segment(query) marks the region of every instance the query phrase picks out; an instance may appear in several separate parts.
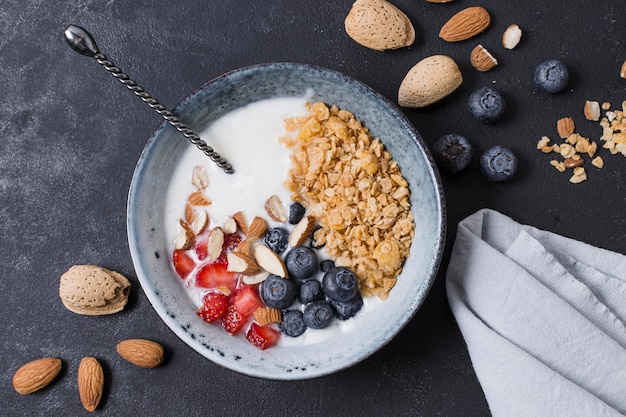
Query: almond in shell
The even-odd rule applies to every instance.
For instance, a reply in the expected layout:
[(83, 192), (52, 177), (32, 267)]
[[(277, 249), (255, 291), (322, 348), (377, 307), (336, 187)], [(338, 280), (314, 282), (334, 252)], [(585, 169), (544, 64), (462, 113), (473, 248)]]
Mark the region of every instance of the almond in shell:
[(120, 342), (117, 346), (117, 351), (120, 356), (129, 362), (139, 367), (146, 368), (153, 368), (159, 366), (163, 362), (164, 356), (164, 348), (159, 343), (145, 339), (128, 339)]
[(415, 30), (409, 18), (398, 8), (386, 0), (356, 0), (353, 5), (344, 22), (346, 33), (356, 42), (368, 48), (381, 51), (395, 49), (412, 45), (415, 40)]
[(422, 60), (410, 69), (403, 80), (399, 88), (398, 95), (398, 102), (400, 106), (420, 108), (430, 105), (438, 101), (452, 93), (462, 84), (463, 78), (460, 69), (453, 59), (444, 55), (433, 55)]
[(442, 27), (438, 36), (447, 42), (456, 42), (465, 40), (475, 36), (483, 32), (490, 25), (490, 14), (485, 8), (478, 6), (473, 6), (462, 10), (450, 18)]
[(102, 397), (104, 385), (104, 375), (103, 370), (99, 362), (94, 357), (84, 357), (79, 364), (78, 373), (78, 385), (79, 395), (84, 408), (88, 411), (92, 412), (96, 409)]
[(40, 390), (48, 385), (54, 380), (61, 370), (62, 364), (61, 360), (57, 358), (48, 357), (29, 362), (20, 367), (13, 375), (12, 382), (15, 391), (21, 394), (29, 394)]

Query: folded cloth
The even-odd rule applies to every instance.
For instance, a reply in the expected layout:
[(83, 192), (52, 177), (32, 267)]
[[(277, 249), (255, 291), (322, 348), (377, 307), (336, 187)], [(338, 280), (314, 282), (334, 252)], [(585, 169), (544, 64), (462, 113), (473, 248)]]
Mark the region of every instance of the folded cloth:
[(626, 256), (518, 223), (496, 211), (484, 209), (460, 222), (446, 276), (447, 292), (450, 305), (467, 345), (471, 360), (493, 416), (514, 417), (577, 416), (592, 417), (626, 415)]

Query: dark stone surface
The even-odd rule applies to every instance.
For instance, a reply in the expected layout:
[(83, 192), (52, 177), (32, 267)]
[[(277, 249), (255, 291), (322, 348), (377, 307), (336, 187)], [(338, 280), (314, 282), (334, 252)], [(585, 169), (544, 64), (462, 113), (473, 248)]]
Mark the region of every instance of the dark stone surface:
[[(626, 10), (619, 1), (577, 2), (534, 0), (506, 3), (494, 0), (480, 2), (492, 13), (492, 25), (481, 37), (451, 45), (436, 37), (441, 25), (456, 11), (474, 4), (461, 0), (437, 5), (420, 0), (394, 0), (416, 26), (417, 40), (413, 47), (387, 52), (371, 51), (353, 42), (344, 32), (343, 22), (352, 2), (270, 1), (186, 1), (178, 2), (131, 0), (52, 2), (3, 0), (0, 9), (0, 188), (0, 313), (3, 319), (0, 346), (0, 414), (61, 416), (85, 414), (77, 395), (76, 370), (82, 356), (94, 356), (102, 361), (108, 383), (97, 414), (115, 416), (146, 415), (189, 416), (212, 415), (392, 416), (484, 416), (490, 414), (463, 341), (446, 301), (444, 276), (458, 221), (482, 207), (495, 208), (519, 221), (622, 253), (626, 252), (626, 210), (624, 206), (626, 159), (602, 152), (607, 166), (600, 171), (588, 166), (589, 180), (573, 186), (547, 163), (552, 158), (534, 149), (538, 139), (546, 134), (556, 139), (556, 119), (573, 115), (579, 132), (597, 140), (601, 133), (598, 125), (584, 120), (582, 110), (585, 99), (611, 102), (617, 108), (626, 97), (626, 80), (619, 78), (619, 69), (626, 56)], [(365, 82), (395, 102), (399, 84), (410, 67), (428, 55), (443, 53), (456, 59), (466, 79), (457, 93), (424, 110), (404, 110), (429, 145), (446, 133), (459, 132), (473, 141), (477, 153), (497, 143), (515, 150), (521, 165), (516, 179), (506, 184), (487, 183), (480, 176), (476, 158), (462, 174), (442, 176), (448, 204), (449, 234), (442, 269), (426, 302), (411, 322), (393, 341), (362, 363), (331, 376), (301, 382), (276, 382), (246, 377), (214, 365), (187, 347), (161, 322), (141, 290), (132, 266), (126, 235), (126, 200), (133, 170), (144, 144), (162, 121), (93, 61), (70, 50), (61, 36), (67, 23), (79, 24), (92, 32), (103, 52), (169, 108), (212, 77), (242, 66), (269, 61), (309, 62), (338, 70)], [(58, 277), (73, 264), (94, 263), (126, 274), (134, 285), (128, 309), (119, 314), (98, 318), (77, 316), (64, 308), (58, 296)], [(22, 363), (45, 356), (63, 358), (63, 373), (50, 387), (24, 397), (12, 390), (11, 376)], [(166, 365), (150, 371), (132, 367), (114, 352), (120, 339), (143, 337), (161, 342), (167, 349)], [(473, 121), (465, 105), (470, 92), (483, 85), (497, 86), (508, 101), (505, 119), (489, 127)], [(531, 82), (535, 64), (551, 58), (562, 59), (571, 70), (571, 85), (559, 95), (542, 94)], [(469, 51), (480, 42), (498, 58), (501, 64), (490, 73), (479, 73), (469, 66)], [(524, 31), (522, 42), (514, 51), (503, 50), (499, 37), (510, 23), (518, 23)]]

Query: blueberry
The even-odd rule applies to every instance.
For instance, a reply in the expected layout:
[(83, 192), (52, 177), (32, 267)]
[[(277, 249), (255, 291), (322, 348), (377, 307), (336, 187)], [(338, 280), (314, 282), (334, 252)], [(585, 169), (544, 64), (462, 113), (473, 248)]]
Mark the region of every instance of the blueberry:
[(292, 337), (297, 337), (304, 333), (307, 328), (303, 317), (303, 313), (301, 311), (292, 309), (283, 312), (282, 321), (279, 325), (280, 330), (285, 334)]
[(316, 252), (311, 248), (303, 246), (299, 246), (291, 249), (287, 254), (285, 259), (285, 263), (289, 276), (292, 278), (301, 280), (309, 278), (318, 271), (318, 258)]
[(483, 123), (492, 123), (497, 121), (503, 116), (505, 108), (505, 101), (501, 94), (496, 90), (489, 87), (482, 87), (470, 95), (468, 102), (468, 107), (470, 112), (474, 117), (474, 118)]
[(275, 275), (271, 275), (263, 281), (260, 286), (260, 296), (267, 306), (280, 309), (286, 308), (292, 305), (296, 300), (298, 293), (298, 286), (294, 280), (280, 277)]
[(341, 320), (346, 320), (352, 317), (362, 308), (363, 304), (363, 298), (358, 292), (350, 301), (344, 302), (331, 301), (334, 311), (336, 317)]
[(289, 223), (294, 225), (300, 222), (304, 216), (306, 210), (304, 206), (302, 204), (298, 202), (294, 202), (289, 206), (289, 210), (288, 221)]
[(332, 307), (327, 301), (316, 301), (306, 306), (303, 315), (304, 322), (307, 327), (314, 329), (322, 329), (327, 327), (331, 322), (334, 315)]
[(318, 224), (317, 223), (311, 233), (310, 240), (310, 246), (313, 248), (318, 249), (324, 246), (324, 244), (319, 244), (315, 239), (315, 233), (322, 227)]
[(456, 173), (466, 168), (469, 164), (473, 155), (473, 149), (471, 144), (467, 138), (457, 134), (447, 134), (439, 139), (435, 142), (432, 149), (434, 158), (437, 164), (443, 169), (451, 173)]
[(283, 253), (286, 249), (288, 245), (289, 232), (283, 228), (270, 228), (266, 233), (264, 237), (264, 243), (272, 250), (279, 255)]
[(534, 82), (536, 86), (545, 92), (553, 94), (560, 92), (565, 88), (569, 80), (569, 72), (564, 63), (558, 60), (550, 60), (541, 63), (535, 68), (534, 77)]
[(320, 269), (322, 272), (326, 272), (332, 268), (335, 267), (335, 264), (333, 260), (329, 259), (326, 259), (320, 262)]
[(310, 279), (305, 281), (300, 285), (299, 300), (302, 304), (308, 304), (314, 301), (322, 300), (324, 296), (321, 283), (315, 279)]
[(358, 281), (356, 276), (350, 269), (343, 267), (335, 267), (325, 273), (322, 282), (323, 291), (326, 296), (333, 301), (346, 302), (353, 298), (356, 294), (358, 290)]
[(511, 150), (502, 146), (494, 146), (486, 151), (480, 158), (480, 163), (481, 171), (485, 178), (491, 181), (506, 181), (510, 180), (517, 170), (517, 158)]

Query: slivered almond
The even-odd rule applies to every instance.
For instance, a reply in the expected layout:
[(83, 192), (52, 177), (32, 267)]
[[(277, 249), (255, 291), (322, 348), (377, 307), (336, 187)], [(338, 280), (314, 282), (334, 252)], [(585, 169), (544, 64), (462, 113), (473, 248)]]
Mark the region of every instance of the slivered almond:
[(502, 39), (502, 43), (505, 48), (510, 50), (515, 48), (519, 43), (521, 39), (522, 33), (520, 28), (517, 24), (509, 25), (503, 34)]
[(251, 222), (248, 228), (246, 235), (246, 239), (253, 240), (262, 237), (265, 233), (267, 231), (268, 225), (267, 221), (261, 217), (254, 217)]
[(275, 221), (283, 223), (287, 221), (288, 218), (285, 206), (281, 200), (277, 195), (273, 195), (267, 200), (265, 205), (265, 209), (268, 215)]
[(280, 323), (282, 320), (282, 313), (280, 309), (268, 307), (261, 307), (254, 311), (254, 317), (256, 322), (261, 326), (272, 323)]
[(262, 267), (265, 271), (283, 278), (287, 277), (287, 271), (283, 261), (278, 255), (266, 246), (261, 244), (255, 246), (254, 251), (254, 257), (258, 265)]
[(267, 271), (263, 271), (259, 273), (254, 275), (244, 275), (242, 276), (242, 280), (245, 284), (250, 285), (255, 285), (260, 283), (264, 281), (271, 274)]
[(189, 224), (193, 223), (195, 216), (195, 212), (192, 206), (188, 203), (187, 203), (185, 207), (184, 215), (185, 221)]
[(212, 203), (203, 193), (201, 189), (196, 190), (196, 191), (189, 195), (188, 201), (190, 205), (195, 206), (207, 206), (212, 204)]
[(490, 25), (490, 14), (485, 8), (478, 6), (473, 6), (462, 10), (453, 16), (444, 24), (439, 33), (439, 37), (448, 42), (456, 42), (468, 39), (481, 33)]
[(294, 247), (302, 245), (310, 236), (316, 224), (316, 218), (311, 215), (307, 215), (295, 226), (290, 235), (288, 240), (289, 246)]
[(213, 260), (217, 259), (220, 255), (223, 247), (224, 239), (224, 233), (221, 228), (217, 227), (209, 232), (207, 239), (207, 254), (209, 259)]
[(592, 101), (588, 100), (585, 102), (584, 109), (584, 114), (587, 120), (596, 121), (600, 120), (600, 105), (598, 101)]
[(235, 233), (237, 230), (237, 224), (233, 217), (227, 217), (224, 221), (223, 226), (222, 224), (222, 229), (224, 233), (229, 234)]
[(228, 265), (227, 270), (231, 272), (238, 272), (247, 275), (254, 275), (262, 272), (261, 267), (253, 259), (246, 255), (237, 251), (232, 251), (227, 253)]
[(243, 212), (239, 211), (233, 215), (233, 219), (234, 219), (239, 229), (244, 235), (248, 235), (248, 226), (247, 221)]
[(199, 189), (204, 189), (208, 187), (209, 179), (206, 169), (202, 166), (195, 166), (192, 172), (192, 184), (196, 186)]
[(210, 220), (208, 214), (205, 210), (200, 210), (195, 217), (191, 224), (191, 228), (196, 235), (198, 235), (205, 231), (209, 224)]

